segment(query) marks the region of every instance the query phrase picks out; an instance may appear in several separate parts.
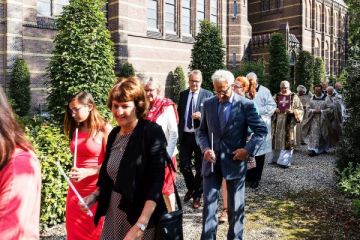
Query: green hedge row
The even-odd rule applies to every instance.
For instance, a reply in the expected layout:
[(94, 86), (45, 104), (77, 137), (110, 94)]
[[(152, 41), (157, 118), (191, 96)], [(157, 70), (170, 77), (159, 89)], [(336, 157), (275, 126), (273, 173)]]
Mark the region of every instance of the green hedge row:
[(35, 152), (41, 163), (42, 180), (41, 201), (41, 213), (40, 220), (41, 230), (42, 230), (60, 223), (64, 222), (65, 212), (65, 204), (68, 185), (59, 173), (55, 162), (58, 161), (63, 167), (66, 172), (71, 169), (71, 154), (69, 148), (69, 142), (58, 126), (52, 123), (51, 123), (37, 119), (31, 119), (33, 120), (28, 120), (24, 123), (26, 134), (30, 141), (32, 142)]

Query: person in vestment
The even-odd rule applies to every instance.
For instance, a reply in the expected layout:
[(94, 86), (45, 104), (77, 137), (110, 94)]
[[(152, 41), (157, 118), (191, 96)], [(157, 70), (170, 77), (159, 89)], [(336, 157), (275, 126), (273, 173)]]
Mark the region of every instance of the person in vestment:
[(271, 118), (274, 113), (276, 108), (276, 104), (273, 98), (269, 89), (262, 85), (258, 84), (257, 75), (253, 72), (251, 72), (246, 75), (250, 82), (250, 86), (254, 86), (255, 90), (254, 97), (252, 98), (256, 105), (258, 109), (260, 115), (262, 119), (265, 123), (267, 127), (268, 132), (265, 140), (257, 151), (255, 155), (256, 167), (251, 169), (247, 171), (247, 180), (250, 181), (250, 187), (257, 188), (259, 185), (262, 175), (265, 159), (266, 154), (271, 152), (272, 150), (271, 122)]
[(162, 128), (157, 124), (145, 119), (148, 104), (142, 84), (136, 77), (130, 77), (121, 81), (110, 90), (107, 106), (111, 109), (112, 114), (118, 125), (109, 134), (104, 161), (101, 167), (97, 185), (98, 189), (84, 199), (85, 203), (91, 207), (96, 201), (98, 204), (94, 220), (97, 225), (100, 217), (105, 216), (101, 239), (108, 240), (114, 239), (135, 240), (155, 240), (156, 227), (162, 213), (167, 212), (162, 193), (162, 188), (164, 183), (165, 163), (171, 160), (166, 151), (166, 139)]
[(41, 170), (40, 163), (34, 153), (31, 143), (27, 140), (23, 129), (17, 122), (13, 111), (0, 85), (0, 239), (9, 240), (19, 240), (17, 239), (32, 240), (39, 239), (40, 200), (41, 196)]
[(341, 95), (334, 90), (334, 87), (328, 85), (327, 90), (327, 99), (326, 99), (331, 105), (333, 110), (333, 114), (329, 116), (330, 118), (330, 128), (329, 135), (328, 139), (330, 147), (335, 146), (338, 142), (342, 133), (343, 119), (343, 115), (345, 107), (344, 106), (343, 100)]
[[(309, 91), (307, 91), (306, 87), (302, 85), (298, 85), (297, 89), (297, 93), (303, 106), (304, 111), (303, 116), (306, 116), (306, 107), (310, 101), (313, 94)], [(298, 123), (297, 122), (296, 133), (296, 141), (297, 145), (302, 144), (300, 145), (304, 145), (306, 144), (302, 133), (302, 122)]]
[[(165, 136), (167, 140), (167, 152), (171, 158), (172, 162), (175, 167), (177, 166), (176, 155), (178, 151), (177, 150), (176, 145), (178, 137), (178, 115), (175, 104), (172, 100), (160, 96), (161, 87), (158, 81), (151, 78), (148, 81), (144, 82), (144, 88), (146, 93), (146, 97), (149, 102), (149, 108), (146, 115), (145, 119), (150, 121), (155, 122), (161, 126), (164, 132)], [(176, 172), (171, 170), (166, 165), (165, 172), (165, 180), (162, 192), (168, 212), (175, 211), (175, 202), (176, 204), (175, 194), (174, 183), (176, 179)]]
[(299, 98), (295, 93), (291, 92), (290, 87), (290, 83), (287, 81), (282, 81), (280, 84), (280, 92), (274, 95), (274, 99), (276, 103), (277, 107), (273, 116), (272, 123), (272, 141), (273, 151), (272, 162), (277, 164), (282, 167), (286, 168), (292, 165), (292, 157), (294, 148), (296, 144), (296, 124), (302, 121), (303, 113), (303, 107)]
[[(222, 179), (226, 178), (228, 215), (229, 226), (227, 235), (227, 239), (243, 239), (243, 226), (245, 203), (245, 177), (247, 165), (246, 160), (249, 155), (253, 155), (256, 150), (265, 138), (267, 133), (267, 129), (265, 124), (257, 112), (254, 102), (238, 95), (233, 92), (231, 86), (234, 82), (234, 77), (232, 73), (226, 70), (217, 70), (212, 76), (213, 84), (215, 91), (215, 96), (208, 99), (204, 102), (203, 114), (198, 133), (198, 139), (201, 150), (204, 155), (202, 166), (203, 184), (203, 194), (204, 202), (201, 240), (215, 240), (218, 221), (216, 214), (218, 210), (219, 195)], [(253, 132), (251, 139), (247, 142), (248, 128)]]
[(312, 157), (317, 155), (323, 153), (327, 152), (329, 148), (328, 139), (330, 127), (330, 118), (333, 113), (332, 107), (330, 102), (326, 99), (326, 95), (322, 90), (322, 86), (317, 84), (314, 88), (314, 93), (315, 93), (307, 107), (307, 114), (304, 120), (303, 125), (303, 130), (304, 136), (308, 142), (308, 155)]
[[(104, 159), (105, 153), (105, 148), (109, 132), (111, 131), (111, 125), (107, 123), (97, 110), (95, 102), (91, 94), (86, 92), (79, 92), (70, 98), (67, 105), (64, 120), (64, 134), (70, 138), (70, 150), (74, 155), (75, 143), (77, 143), (77, 158), (76, 165), (71, 170), (70, 177), (73, 184), (82, 197), (87, 196), (95, 190), (98, 178), (99, 170)], [(79, 208), (77, 196), (69, 186), (66, 201), (66, 224), (67, 240), (86, 240), (99, 239), (102, 230), (103, 220), (102, 218), (97, 227), (94, 223), (94, 218), (87, 215)], [(78, 139), (75, 141), (76, 133), (76, 128), (78, 128)], [(91, 210), (95, 213), (96, 207), (94, 204)]]

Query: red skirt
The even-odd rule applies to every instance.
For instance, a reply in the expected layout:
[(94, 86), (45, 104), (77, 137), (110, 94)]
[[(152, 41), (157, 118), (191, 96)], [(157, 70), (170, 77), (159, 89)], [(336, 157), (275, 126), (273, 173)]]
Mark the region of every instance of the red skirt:
[[(166, 166), (165, 171), (165, 179), (162, 191), (163, 195), (169, 195), (173, 193), (174, 193), (174, 184), (176, 180), (176, 170), (175, 172), (171, 170), (170, 170), (168, 166)], [(175, 156), (171, 158), (172, 162), (176, 169), (177, 165), (176, 156)]]

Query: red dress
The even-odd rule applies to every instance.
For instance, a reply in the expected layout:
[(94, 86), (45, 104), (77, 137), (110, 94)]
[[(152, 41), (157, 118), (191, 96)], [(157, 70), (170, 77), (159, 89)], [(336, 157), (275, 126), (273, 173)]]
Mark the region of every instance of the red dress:
[(34, 155), (32, 151), (25, 151), (17, 147), (10, 160), (0, 172), (0, 239), (13, 240), (23, 239), (30, 240), (39, 239), (39, 225), (41, 186), (41, 175), (40, 164), (38, 160)]
[[(66, 203), (66, 222), (67, 240), (95, 240), (100, 238), (103, 224), (103, 218), (99, 223), (97, 227), (95, 226), (93, 217), (90, 217), (82, 211), (78, 204), (78, 200), (74, 192), (69, 187)], [(88, 133), (79, 131), (78, 134), (77, 159), (77, 168), (92, 168), (102, 164), (104, 159), (105, 147), (102, 143), (102, 138), (97, 140), (91, 137), (87, 139)], [(72, 181), (72, 182), (79, 193), (84, 198), (96, 190), (96, 184), (98, 179), (98, 175), (92, 175), (78, 182)], [(75, 140), (73, 136), (70, 146), (71, 152), (74, 153), (74, 148)], [(94, 204), (90, 210), (95, 214), (97, 204)]]

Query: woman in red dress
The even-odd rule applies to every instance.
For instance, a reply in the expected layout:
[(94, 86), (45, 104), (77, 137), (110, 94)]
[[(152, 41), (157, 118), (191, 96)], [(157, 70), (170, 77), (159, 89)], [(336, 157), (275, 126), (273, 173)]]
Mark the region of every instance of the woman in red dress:
[(6, 99), (5, 95), (0, 85), (0, 239), (13, 240), (23, 239), (32, 240), (39, 239), (39, 223), (40, 207), (41, 185), (41, 178), (40, 163), (33, 153), (31, 144), (26, 140), (24, 132), (16, 121), (12, 110)]
[[(69, 136), (71, 140), (70, 144), (70, 148), (73, 155), (75, 150), (76, 136), (77, 134), (77, 154), (75, 164), (71, 170), (70, 175), (72, 182), (79, 193), (83, 197), (87, 196), (95, 190), (100, 167), (104, 159), (105, 153), (105, 148), (108, 135), (111, 130), (111, 126), (102, 118), (96, 108), (96, 106), (91, 94), (84, 92), (79, 92), (71, 98), (68, 103), (64, 121), (64, 129), (65, 135)], [(74, 192), (69, 187), (66, 204), (66, 228), (68, 240), (88, 240), (99, 239), (103, 224), (101, 223), (95, 226), (93, 219), (84, 213), (78, 205), (78, 200)], [(91, 209), (94, 214), (96, 207), (94, 204)]]

